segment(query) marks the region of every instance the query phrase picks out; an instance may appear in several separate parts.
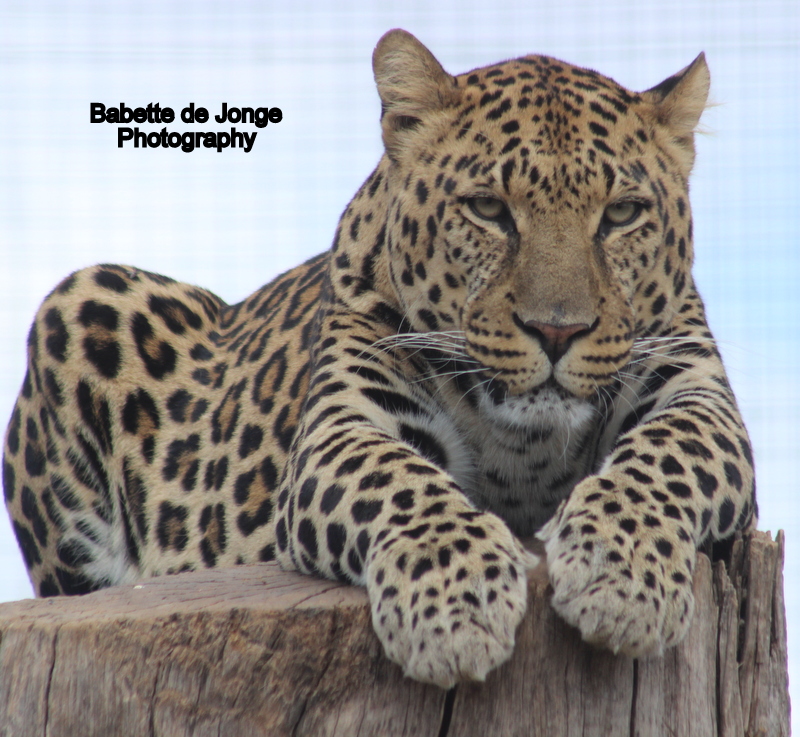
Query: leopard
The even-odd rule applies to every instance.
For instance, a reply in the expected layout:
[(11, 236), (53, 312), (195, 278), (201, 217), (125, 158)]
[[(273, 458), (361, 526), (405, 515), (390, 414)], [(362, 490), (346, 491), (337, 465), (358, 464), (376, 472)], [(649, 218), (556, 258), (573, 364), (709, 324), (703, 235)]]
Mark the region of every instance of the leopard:
[(512, 655), (534, 568), (545, 564), (552, 607), (585, 641), (628, 658), (657, 656), (683, 639), (693, 616), (692, 582), (699, 549), (757, 525), (752, 448), (692, 274), (694, 230), (687, 183), (695, 160), (695, 136), (711, 82), (704, 55), (661, 83), (638, 94), (596, 72), (535, 53), (452, 76), (414, 35), (396, 28), (380, 38), (373, 55), (383, 149), (380, 161), (343, 212), (329, 250), (286, 272), (238, 304), (229, 305), (209, 291), (131, 266), (104, 264), (73, 272), (45, 298), (28, 336), (27, 372), (5, 436), (2, 484), (12, 523), (36, 596), (77, 595), (167, 574), (275, 561), (283, 568), (366, 588), (374, 630), (387, 656), (413, 679), (448, 689), (460, 681), (480, 681)]

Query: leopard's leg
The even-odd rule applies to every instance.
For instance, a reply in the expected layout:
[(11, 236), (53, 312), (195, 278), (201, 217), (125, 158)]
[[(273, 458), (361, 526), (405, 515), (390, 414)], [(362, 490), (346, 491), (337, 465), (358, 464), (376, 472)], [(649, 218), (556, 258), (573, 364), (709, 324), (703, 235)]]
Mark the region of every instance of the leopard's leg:
[(481, 679), (511, 654), (516, 628), (527, 604), (526, 569), (535, 562), (497, 515), (475, 509), (448, 469), (455, 458), (464, 452), (457, 434), (419, 382), (410, 363), (397, 364), (390, 355), (369, 347), (379, 335), (366, 316), (342, 315), (329, 317), (323, 326), (304, 415), (278, 499), (276, 518), (278, 559), (284, 566), (364, 585), (368, 590), (374, 626), (389, 657), (399, 663), (410, 677), (448, 688), (460, 679)]
[(697, 548), (707, 540), (720, 540), (755, 525), (757, 516), (753, 462), (749, 441), (719, 356), (704, 322), (698, 297), (684, 313), (694, 318), (669, 332), (681, 338), (662, 342), (667, 348), (644, 361), (616, 403), (616, 413), (607, 430), (605, 459), (597, 473), (582, 481), (539, 535), (546, 543), (548, 565), (554, 590), (553, 605), (566, 620), (580, 628), (585, 639), (634, 656), (659, 652), (682, 639), (690, 623), (694, 604), (692, 584)]

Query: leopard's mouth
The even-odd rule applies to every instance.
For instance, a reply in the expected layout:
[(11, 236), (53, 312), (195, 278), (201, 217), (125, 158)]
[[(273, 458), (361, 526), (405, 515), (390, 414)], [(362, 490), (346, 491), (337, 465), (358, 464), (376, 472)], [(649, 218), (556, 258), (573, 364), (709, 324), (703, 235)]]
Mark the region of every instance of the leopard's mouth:
[[(564, 401), (591, 401), (591, 395), (574, 391), (558, 379), (562, 373), (548, 361), (545, 366), (539, 363), (529, 367), (518, 361), (518, 366), (502, 366), (492, 365), (481, 359), (479, 345), (467, 340), (454, 349), (445, 350), (426, 334), (416, 334), (414, 344), (409, 338), (403, 339), (410, 347), (420, 345), (414, 352), (424, 358), (435, 374), (452, 379), (461, 393), (483, 396), (490, 403), (498, 406), (510, 403), (534, 403), (544, 392), (549, 397)], [(518, 359), (523, 357), (520, 351)]]

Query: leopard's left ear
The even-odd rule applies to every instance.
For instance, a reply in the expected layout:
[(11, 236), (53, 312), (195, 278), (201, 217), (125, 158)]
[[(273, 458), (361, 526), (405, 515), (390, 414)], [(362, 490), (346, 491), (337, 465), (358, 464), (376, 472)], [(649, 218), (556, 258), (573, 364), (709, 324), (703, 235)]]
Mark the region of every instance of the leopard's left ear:
[(674, 141), (685, 154), (688, 172), (694, 162), (694, 134), (707, 101), (710, 85), (710, 76), (704, 53), (701, 52), (689, 66), (650, 89), (642, 93), (642, 98), (653, 105), (655, 122), (669, 130)]
[(458, 98), (457, 81), (447, 73), (428, 49), (411, 34), (401, 29), (395, 29), (386, 33), (379, 41), (373, 54), (373, 71), (382, 105), (381, 118), (384, 144), (389, 157), (395, 160), (409, 133), (420, 124), (426, 115), (456, 102)]

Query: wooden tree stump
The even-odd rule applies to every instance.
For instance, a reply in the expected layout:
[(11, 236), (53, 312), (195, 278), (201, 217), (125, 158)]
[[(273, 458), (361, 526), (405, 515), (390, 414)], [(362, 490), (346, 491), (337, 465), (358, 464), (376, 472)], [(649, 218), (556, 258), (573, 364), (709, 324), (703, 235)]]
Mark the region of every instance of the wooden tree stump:
[(462, 684), (448, 692), (405, 679), (398, 667), (387, 661), (372, 630), (366, 596), (362, 590), (284, 572), (272, 564), (168, 576), (81, 597), (23, 601), (0, 605), (0, 735), (11, 737), (257, 736), (261, 735), (424, 736), (546, 735), (551, 736), (667, 735), (723, 737), (790, 734), (783, 580), (783, 534), (775, 541), (759, 531), (735, 544), (729, 571), (700, 555), (694, 582), (697, 609), (687, 640), (661, 658), (635, 660), (588, 647), (550, 608), (546, 583), (531, 581), (529, 611), (519, 629), (514, 657), (480, 684)]

